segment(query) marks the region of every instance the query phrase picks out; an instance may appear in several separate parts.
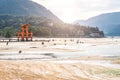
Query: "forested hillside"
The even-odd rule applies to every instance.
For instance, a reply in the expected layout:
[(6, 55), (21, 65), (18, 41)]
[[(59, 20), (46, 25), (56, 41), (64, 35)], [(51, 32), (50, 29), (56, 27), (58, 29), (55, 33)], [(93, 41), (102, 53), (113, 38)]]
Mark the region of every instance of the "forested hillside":
[(110, 36), (120, 36), (120, 12), (114, 12), (110, 13), (107, 13), (96, 16), (88, 19), (89, 20), (83, 21), (79, 20), (75, 22), (83, 25), (85, 25), (95, 26), (99, 27), (99, 29), (103, 30), (105, 34), (105, 35)]
[(24, 16), (15, 16), (5, 15), (1, 15), (0, 18), (0, 36), (3, 37), (11, 37), (16, 36), (17, 32), (20, 31), (20, 24), (28, 23), (32, 26), (30, 26), (30, 32), (31, 30), (34, 34), (34, 36), (39, 37), (104, 37), (104, 33), (101, 31), (96, 27), (96, 28), (86, 26), (82, 26), (77, 24), (72, 25), (74, 24), (67, 24), (60, 21), (56, 21), (51, 19), (49, 19), (45, 17), (40, 17), (30, 16), (32, 17), (28, 16), (30, 17)]
[(46, 17), (50, 19), (59, 20), (59, 18), (55, 17), (57, 16), (53, 14), (53, 13), (43, 6), (34, 2), (31, 0), (0, 0), (0, 15), (10, 15), (14, 16), (12, 15), (21, 16), (41, 16)]
[(35, 37), (102, 37), (104, 36), (102, 31), (101, 31), (97, 28), (93, 28), (77, 25), (67, 24), (63, 22), (53, 14), (53, 13), (43, 6), (34, 2), (31, 0), (0, 0), (0, 36), (3, 37), (16, 37), (17, 32), (20, 31), (20, 24), (24, 24), (29, 23), (31, 25), (29, 30), (33, 32)]

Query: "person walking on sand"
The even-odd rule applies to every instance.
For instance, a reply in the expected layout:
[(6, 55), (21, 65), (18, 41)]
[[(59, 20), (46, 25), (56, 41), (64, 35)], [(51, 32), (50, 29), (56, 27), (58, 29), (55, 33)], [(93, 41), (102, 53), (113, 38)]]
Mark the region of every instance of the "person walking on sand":
[(9, 42), (7, 42), (6, 44), (7, 46)]
[(44, 42), (42, 42), (42, 45), (44, 45)]
[(20, 50), (19, 53), (20, 54), (23, 52)]

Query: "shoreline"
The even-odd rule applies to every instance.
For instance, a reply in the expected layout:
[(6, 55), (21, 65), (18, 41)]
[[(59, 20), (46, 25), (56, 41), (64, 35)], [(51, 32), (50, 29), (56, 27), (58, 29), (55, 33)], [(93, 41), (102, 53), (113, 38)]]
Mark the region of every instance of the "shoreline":
[(44, 45), (42, 45), (42, 42), (11, 42), (6, 45), (6, 42), (2, 43), (0, 43), (0, 79), (7, 80), (19, 79), (22, 80), (38, 80), (36, 79), (47, 80), (74, 80), (119, 80), (120, 78), (120, 38), (116, 39), (111, 39), (107, 38), (101, 39), (90, 39), (84, 38), (86, 39), (74, 38), (63, 38), (65, 39), (57, 38), (53, 39), (50, 39), (50, 42), (44, 42)]

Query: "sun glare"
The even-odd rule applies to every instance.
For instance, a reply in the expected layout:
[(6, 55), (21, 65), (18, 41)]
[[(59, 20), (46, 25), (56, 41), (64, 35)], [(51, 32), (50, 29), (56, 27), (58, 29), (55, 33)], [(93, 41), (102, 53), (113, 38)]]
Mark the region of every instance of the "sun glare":
[(44, 0), (46, 1), (42, 0), (33, 0), (45, 6), (49, 9), (55, 14), (62, 20), (65, 22), (71, 23), (71, 21), (72, 23), (74, 19), (75, 20), (77, 18), (75, 14), (76, 10), (75, 10), (77, 7), (76, 3), (77, 5), (76, 0)]
[(70, 23), (80, 19), (84, 20), (97, 15), (104, 13), (119, 11), (120, 8), (115, 8), (119, 6), (113, 7), (110, 6), (114, 5), (112, 6), (116, 5), (115, 3), (111, 3), (110, 0), (105, 0), (104, 2), (101, 0), (32, 0), (44, 6), (48, 9), (59, 18), (65, 22)]

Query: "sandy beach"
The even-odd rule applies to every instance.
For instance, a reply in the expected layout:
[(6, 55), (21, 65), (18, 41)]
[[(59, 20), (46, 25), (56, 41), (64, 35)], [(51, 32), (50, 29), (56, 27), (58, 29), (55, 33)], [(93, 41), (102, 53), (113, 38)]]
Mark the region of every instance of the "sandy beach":
[[(36, 38), (31, 42), (9, 42), (8, 45), (4, 42), (0, 42), (0, 79), (3, 80), (119, 80), (120, 78), (120, 38)], [(46, 40), (47, 41), (42, 41), (42, 40)]]

